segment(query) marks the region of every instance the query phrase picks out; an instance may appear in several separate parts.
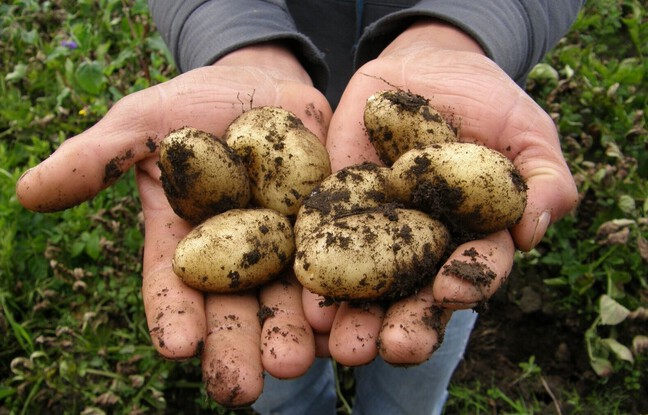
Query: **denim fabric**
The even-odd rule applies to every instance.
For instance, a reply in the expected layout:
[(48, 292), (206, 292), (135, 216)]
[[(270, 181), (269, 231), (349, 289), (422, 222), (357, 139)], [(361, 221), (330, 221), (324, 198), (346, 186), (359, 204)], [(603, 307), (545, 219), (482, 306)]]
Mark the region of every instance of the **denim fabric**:
[[(356, 399), (353, 415), (385, 414), (390, 415), (436, 415), (441, 414), (448, 395), (447, 388), (453, 373), (462, 358), (478, 314), (470, 310), (455, 312), (447, 327), (443, 344), (426, 363), (407, 368), (391, 366), (379, 358), (367, 365), (355, 369), (356, 385)], [(278, 414), (285, 415), (333, 415), (337, 404), (332, 365), (329, 359), (318, 359), (304, 376), (293, 380), (279, 380), (266, 374), (264, 392), (252, 407), (262, 415)]]
[(281, 380), (266, 374), (264, 381), (264, 389), (262, 395), (252, 406), (254, 410), (263, 415), (287, 414), (300, 415), (330, 415), (336, 413), (336, 394), (332, 364), (330, 360), (317, 358), (308, 372), (299, 378), (290, 380)]

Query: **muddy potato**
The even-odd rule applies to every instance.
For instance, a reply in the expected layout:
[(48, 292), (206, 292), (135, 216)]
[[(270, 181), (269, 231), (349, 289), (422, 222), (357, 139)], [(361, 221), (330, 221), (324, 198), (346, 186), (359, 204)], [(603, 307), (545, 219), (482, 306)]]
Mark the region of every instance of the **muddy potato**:
[(160, 144), (159, 163), (162, 185), (168, 200), (175, 213), (193, 224), (197, 224), (214, 215), (230, 209), (244, 207), (249, 203), (250, 197), (249, 179), (245, 167), (237, 155), (213, 135), (193, 128), (186, 127), (172, 132), (164, 138)]
[(294, 229), (297, 245), (301, 238), (314, 232), (324, 221), (374, 208), (386, 203), (390, 199), (389, 190), (389, 168), (383, 167), (370, 163), (350, 166), (340, 170), (324, 179), (305, 200), (297, 216)]
[(247, 166), (251, 182), (253, 199), (258, 206), (274, 209), (286, 215), (296, 215), (303, 200), (321, 181), (331, 173), (328, 151), (315, 135), (305, 127), (301, 121), (291, 112), (275, 107), (261, 107), (249, 110), (238, 117), (227, 129), (224, 138), (227, 143), (241, 158)]
[(391, 205), (384, 205), (379, 208), (348, 216), (336, 218), (324, 223), (312, 234), (303, 238), (297, 249), (293, 269), (300, 283), (313, 293), (341, 300), (373, 300), (381, 298), (398, 298), (412, 293), (433, 278), (437, 270), (436, 264), (445, 252), (449, 237), (447, 230), (441, 223), (418, 211), (396, 208)]
[(525, 181), (511, 161), (498, 152), (481, 145), (470, 143), (445, 143), (421, 149), (413, 149), (401, 156), (392, 167), (392, 184), (400, 201), (411, 207), (428, 213), (434, 217), (440, 217), (457, 227), (462, 227), (474, 232), (489, 233), (508, 228), (516, 224), (520, 219), (526, 206), (527, 194)]
[(402, 90), (389, 90), (373, 94), (367, 101), (364, 114), (364, 122), (369, 138), (380, 158), (386, 165), (390, 166), (405, 152), (414, 148), (422, 148), (434, 144), (457, 141), (457, 136), (454, 130), (443, 118), (439, 112), (429, 105), (429, 100), (421, 96)]
[(295, 247), (291, 224), (287, 217), (270, 209), (233, 209), (208, 219), (188, 233), (177, 245), (173, 261), (173, 271), (188, 285), (203, 291), (223, 293), (240, 291), (258, 286), (270, 280), (279, 274), (292, 259)]

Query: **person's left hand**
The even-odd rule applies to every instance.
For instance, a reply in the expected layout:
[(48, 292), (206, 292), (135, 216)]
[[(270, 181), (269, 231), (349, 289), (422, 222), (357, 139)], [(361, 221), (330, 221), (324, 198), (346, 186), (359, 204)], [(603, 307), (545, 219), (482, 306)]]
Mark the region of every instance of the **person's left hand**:
[(340, 363), (351, 366), (366, 364), (379, 354), (385, 361), (395, 364), (418, 364), (428, 359), (440, 344), (444, 327), (455, 309), (476, 308), (493, 294), (507, 277), (512, 267), (515, 249), (530, 250), (540, 241), (550, 223), (562, 217), (576, 205), (577, 194), (574, 182), (563, 157), (554, 124), (550, 117), (492, 61), (486, 58), (477, 43), (455, 27), (432, 21), (425, 21), (415, 24), (398, 37), (378, 58), (364, 65), (351, 79), (331, 120), (327, 143), (334, 171), (353, 164), (379, 161), (363, 127), (363, 112), (367, 98), (376, 92), (397, 87), (427, 97), (436, 108), (459, 124), (460, 140), (478, 142), (502, 153), (512, 160), (526, 180), (528, 187), (528, 203), (521, 221), (510, 230), (497, 232), (459, 246), (446, 261), (446, 266), (456, 260), (474, 265), (493, 278), (490, 284), (472, 284), (442, 264), (434, 281), (415, 294), (393, 304), (386, 309), (376, 303), (368, 307), (358, 308), (344, 302), (338, 306), (321, 307), (322, 298), (304, 290), (303, 299), (306, 316), (316, 335), (318, 354), (331, 356)]

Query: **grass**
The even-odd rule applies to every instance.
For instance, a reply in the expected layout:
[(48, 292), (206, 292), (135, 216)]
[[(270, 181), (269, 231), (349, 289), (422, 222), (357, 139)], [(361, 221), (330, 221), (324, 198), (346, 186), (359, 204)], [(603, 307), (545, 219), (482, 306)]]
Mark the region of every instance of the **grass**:
[[(202, 388), (198, 361), (178, 363), (161, 360), (149, 342), (140, 291), (142, 226), (132, 173), (91, 201), (58, 214), (27, 213), (17, 202), (13, 189), (22, 172), (45, 158), (66, 139), (93, 125), (116, 100), (130, 93), (167, 80), (177, 73), (149, 17), (145, 0), (51, 1), (8, 0), (0, 5), (0, 267), (0, 334), (0, 403), (0, 414), (75, 413), (231, 413), (208, 401)], [(571, 168), (577, 180), (582, 200), (579, 210), (551, 228), (545, 240), (534, 251), (516, 259), (517, 274), (540, 273), (552, 313), (575, 319), (582, 329), (583, 351), (598, 376), (594, 392), (584, 395), (568, 389), (560, 393), (574, 413), (590, 413), (591, 408), (605, 408), (606, 413), (632, 413), (631, 397), (647, 392), (647, 359), (633, 343), (646, 334), (644, 309), (648, 306), (648, 242), (648, 161), (646, 121), (648, 110), (648, 10), (637, 0), (591, 0), (570, 33), (531, 75), (527, 88), (556, 121)], [(537, 397), (547, 370), (532, 360), (520, 362), (519, 371), (508, 383), (517, 382), (519, 395), (494, 382), (453, 384), (447, 413), (539, 413), (545, 408)]]

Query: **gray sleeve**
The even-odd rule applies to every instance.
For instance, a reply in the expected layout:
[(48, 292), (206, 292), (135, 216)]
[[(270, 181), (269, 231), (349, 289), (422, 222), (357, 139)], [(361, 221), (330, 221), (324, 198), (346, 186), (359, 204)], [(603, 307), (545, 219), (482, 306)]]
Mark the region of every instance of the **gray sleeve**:
[(422, 0), (412, 7), (390, 14), (368, 26), (360, 40), (356, 57), (356, 67), (374, 58), (400, 33), (415, 19), (423, 16), (436, 18), (445, 21), (458, 27), (473, 37), (491, 58), (510, 76), (518, 83), (522, 84), (528, 73), (570, 28), (586, 0)]
[(226, 54), (244, 46), (270, 41), (280, 40), (293, 49), (318, 89), (325, 90), (328, 79), (328, 71), (321, 53), (309, 39), (298, 32), (283, 0), (148, 0), (149, 8), (153, 19), (162, 37), (172, 53), (177, 67), (182, 72), (210, 64)]

